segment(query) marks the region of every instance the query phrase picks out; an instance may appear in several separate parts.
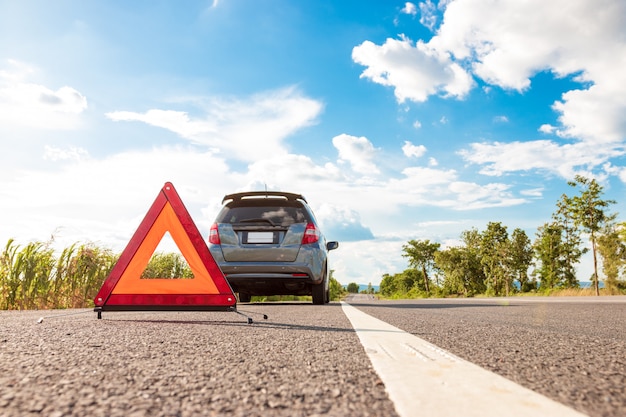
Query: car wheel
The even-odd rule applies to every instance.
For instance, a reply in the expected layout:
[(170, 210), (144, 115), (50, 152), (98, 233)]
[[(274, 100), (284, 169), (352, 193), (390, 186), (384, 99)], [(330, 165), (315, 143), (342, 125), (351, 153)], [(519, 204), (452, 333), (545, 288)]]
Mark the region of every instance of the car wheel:
[(327, 299), (328, 284), (326, 276), (326, 273), (324, 273), (324, 279), (318, 284), (313, 284), (313, 288), (311, 294), (313, 297), (313, 304), (324, 304), (328, 302)]
[(321, 305), (324, 304), (325, 298), (325, 293), (324, 284), (323, 282), (319, 284), (314, 284), (312, 288), (312, 300), (313, 304), (317, 305)]
[(326, 300), (326, 281), (327, 279), (325, 274), (321, 283), (317, 284), (313, 284), (312, 289), (312, 300), (313, 304), (317, 305), (321, 305), (325, 304)]
[(239, 301), (245, 303), (249, 303), (251, 300), (251, 295), (246, 293), (239, 293)]
[(330, 297), (329, 290), (328, 288), (325, 292), (325, 303), (329, 303), (330, 301)]

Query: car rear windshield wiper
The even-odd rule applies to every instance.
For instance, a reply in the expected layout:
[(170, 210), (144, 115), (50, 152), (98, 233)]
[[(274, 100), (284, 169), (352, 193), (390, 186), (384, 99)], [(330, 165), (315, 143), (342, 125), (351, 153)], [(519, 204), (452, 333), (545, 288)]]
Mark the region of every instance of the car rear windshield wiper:
[(253, 218), (249, 219), (244, 219), (239, 221), (239, 223), (268, 223), (273, 226), (275, 226), (275, 225), (271, 220), (263, 218)]

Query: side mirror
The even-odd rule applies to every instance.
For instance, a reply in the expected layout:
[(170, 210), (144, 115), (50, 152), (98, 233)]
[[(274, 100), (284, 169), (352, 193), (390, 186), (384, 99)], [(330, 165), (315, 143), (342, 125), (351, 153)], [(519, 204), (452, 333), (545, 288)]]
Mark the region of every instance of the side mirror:
[(339, 242), (335, 241), (329, 241), (331, 242), (327, 242), (326, 247), (328, 251), (330, 251), (338, 248), (339, 246)]

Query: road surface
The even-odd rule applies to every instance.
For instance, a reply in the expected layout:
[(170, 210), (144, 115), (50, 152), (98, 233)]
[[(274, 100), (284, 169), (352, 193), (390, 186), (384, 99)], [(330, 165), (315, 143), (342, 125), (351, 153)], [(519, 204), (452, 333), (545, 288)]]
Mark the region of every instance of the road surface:
[(370, 296), (359, 295), (347, 301), (365, 312), (451, 352), (460, 357), (591, 416), (626, 416), (626, 297), (607, 297), (529, 298), (521, 297), (505, 299), (442, 299), (379, 301)]
[[(296, 303), (239, 305), (239, 310), (251, 314), (254, 324), (231, 312), (104, 312), (101, 321), (90, 311), (0, 311), (0, 416), (63, 416), (67, 415), (114, 416), (394, 416), (398, 415), (381, 377), (375, 371), (340, 303), (323, 306)], [(348, 300), (356, 308), (533, 390), (592, 416), (626, 416), (626, 299), (613, 297), (614, 302), (560, 302), (513, 300), (455, 300), (381, 301), (362, 296)]]

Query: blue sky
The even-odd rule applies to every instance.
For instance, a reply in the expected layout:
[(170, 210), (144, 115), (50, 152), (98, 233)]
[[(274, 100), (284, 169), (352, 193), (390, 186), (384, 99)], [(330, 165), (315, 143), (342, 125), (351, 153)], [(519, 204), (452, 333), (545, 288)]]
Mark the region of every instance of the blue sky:
[[(618, 0), (457, 0), (416, 2), (303, 0), (117, 1), (0, 1), (0, 227), (0, 242), (13, 238), (22, 244), (55, 236), (54, 245), (61, 248), (75, 242), (92, 242), (121, 252), (166, 180), (173, 182), (203, 235), (207, 235), (224, 193), (265, 188), (303, 193), (312, 205), (328, 239), (342, 242), (339, 250), (332, 252), (332, 267), (339, 282), (379, 283), (382, 274), (401, 272), (407, 265), (400, 247), (410, 239), (431, 239), (445, 246), (458, 245), (461, 232), (474, 227), (483, 231), (488, 221), (500, 221), (511, 231), (519, 226), (534, 240), (537, 227), (548, 221), (561, 194), (575, 192), (566, 184), (576, 173), (596, 178), (606, 189), (605, 197), (618, 200), (612, 211), (624, 213), (626, 114), (626, 3)], [(581, 266), (579, 279), (586, 280), (591, 272), (587, 259)]]

